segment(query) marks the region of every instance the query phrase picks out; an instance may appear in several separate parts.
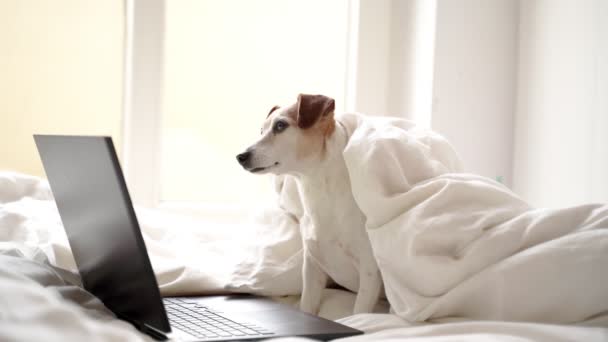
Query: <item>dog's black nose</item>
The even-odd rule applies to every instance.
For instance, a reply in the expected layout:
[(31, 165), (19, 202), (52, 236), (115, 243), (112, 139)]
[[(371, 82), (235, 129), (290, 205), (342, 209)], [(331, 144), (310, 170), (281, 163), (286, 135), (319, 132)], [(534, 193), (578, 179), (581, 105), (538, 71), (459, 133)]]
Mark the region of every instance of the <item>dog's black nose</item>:
[(242, 164), (246, 163), (249, 159), (251, 155), (251, 152), (243, 152), (245, 153), (238, 154), (236, 158), (239, 163)]

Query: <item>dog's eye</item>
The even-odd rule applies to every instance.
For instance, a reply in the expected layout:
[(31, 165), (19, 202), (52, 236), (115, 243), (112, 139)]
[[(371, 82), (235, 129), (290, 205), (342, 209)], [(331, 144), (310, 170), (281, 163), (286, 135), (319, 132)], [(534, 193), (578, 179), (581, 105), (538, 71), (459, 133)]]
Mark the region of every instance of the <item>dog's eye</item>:
[(279, 133), (285, 130), (289, 125), (284, 121), (276, 121), (273, 127), (273, 132), (275, 133)]

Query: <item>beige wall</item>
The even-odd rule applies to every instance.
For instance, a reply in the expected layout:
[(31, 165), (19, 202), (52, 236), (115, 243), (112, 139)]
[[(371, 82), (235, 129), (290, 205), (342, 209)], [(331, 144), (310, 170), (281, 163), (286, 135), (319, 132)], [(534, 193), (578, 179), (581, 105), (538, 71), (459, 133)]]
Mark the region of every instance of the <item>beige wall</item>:
[(123, 1), (119, 0), (0, 0), (0, 170), (11, 170), (38, 175), (44, 175), (32, 137), (33, 133), (79, 134), (112, 135), (119, 146), (122, 98)]

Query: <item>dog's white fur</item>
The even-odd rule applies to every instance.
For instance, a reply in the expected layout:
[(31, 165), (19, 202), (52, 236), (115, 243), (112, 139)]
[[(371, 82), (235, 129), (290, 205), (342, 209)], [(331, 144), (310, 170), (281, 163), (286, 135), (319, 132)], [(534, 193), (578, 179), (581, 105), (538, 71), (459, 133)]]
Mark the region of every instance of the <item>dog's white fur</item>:
[[(382, 280), (365, 227), (365, 217), (354, 200), (348, 173), (342, 153), (348, 141), (349, 133), (347, 129), (333, 113), (333, 99), (320, 95), (301, 95), (296, 103), (284, 108), (273, 109), (265, 121), (261, 139), (248, 149), (249, 157), (247, 161), (239, 159), (244, 168), (255, 173), (290, 174), (298, 180), (304, 208), (304, 214), (300, 226), (305, 252), (303, 270), (303, 289), (300, 307), (305, 312), (317, 314), (320, 306), (322, 291), (328, 282), (328, 276), (337, 283), (357, 293), (354, 313), (372, 312), (382, 290)], [(286, 129), (284, 125), (277, 125), (278, 120), (289, 125)]]

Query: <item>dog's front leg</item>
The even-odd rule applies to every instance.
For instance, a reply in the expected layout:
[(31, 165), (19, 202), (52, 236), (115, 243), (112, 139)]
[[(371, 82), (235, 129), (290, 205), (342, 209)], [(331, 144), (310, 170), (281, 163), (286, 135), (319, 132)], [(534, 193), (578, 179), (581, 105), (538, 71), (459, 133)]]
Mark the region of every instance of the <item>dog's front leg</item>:
[(316, 260), (311, 256), (309, 251), (305, 248), (303, 266), (303, 287), (300, 305), (300, 309), (305, 312), (315, 315), (317, 316), (320, 306), (323, 290), (326, 286), (328, 276), (321, 268)]
[(378, 267), (375, 261), (363, 264), (359, 272), (359, 287), (354, 308), (354, 314), (363, 313), (371, 313), (379, 299), (382, 289), (382, 278)]

